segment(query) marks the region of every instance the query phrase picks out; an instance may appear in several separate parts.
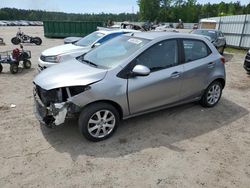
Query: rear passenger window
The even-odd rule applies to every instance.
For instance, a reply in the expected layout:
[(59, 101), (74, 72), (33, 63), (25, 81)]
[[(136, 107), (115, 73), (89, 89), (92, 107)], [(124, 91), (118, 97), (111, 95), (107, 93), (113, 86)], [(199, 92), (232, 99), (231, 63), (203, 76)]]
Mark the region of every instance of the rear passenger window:
[(203, 42), (198, 40), (183, 40), (184, 51), (185, 55), (185, 62), (188, 62), (204, 58), (211, 54), (211, 52), (207, 45)]

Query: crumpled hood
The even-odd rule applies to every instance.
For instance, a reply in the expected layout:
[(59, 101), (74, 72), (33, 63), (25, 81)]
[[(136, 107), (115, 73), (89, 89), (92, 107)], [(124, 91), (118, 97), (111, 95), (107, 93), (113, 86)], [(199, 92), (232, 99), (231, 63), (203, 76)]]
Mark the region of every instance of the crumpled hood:
[(49, 90), (63, 87), (74, 86), (83, 86), (88, 85), (92, 83), (97, 82), (103, 79), (108, 71), (109, 70), (96, 68), (86, 64), (82, 63), (75, 59), (71, 59), (70, 61), (67, 61), (51, 67), (44, 70), (39, 74), (35, 77), (34, 82), (37, 85), (46, 90)]
[(45, 56), (54, 56), (62, 54), (70, 53), (74, 52), (81, 51), (87, 48), (88, 47), (84, 47), (71, 44), (64, 44), (66, 45), (55, 46), (57, 47), (50, 48), (42, 52), (42, 55)]

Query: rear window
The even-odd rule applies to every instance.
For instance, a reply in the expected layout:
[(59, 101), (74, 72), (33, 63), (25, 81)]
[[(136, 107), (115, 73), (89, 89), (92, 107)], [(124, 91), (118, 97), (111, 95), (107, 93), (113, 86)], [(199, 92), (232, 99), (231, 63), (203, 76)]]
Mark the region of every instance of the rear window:
[(196, 60), (204, 58), (210, 55), (211, 54), (211, 50), (209, 48), (203, 41), (197, 40), (183, 40), (183, 44), (185, 57), (185, 62), (195, 61)]
[(217, 34), (216, 31), (212, 30), (195, 30), (191, 32), (193, 33), (191, 34), (204, 35), (202, 36), (207, 36), (211, 38), (211, 40), (215, 40), (217, 38)]

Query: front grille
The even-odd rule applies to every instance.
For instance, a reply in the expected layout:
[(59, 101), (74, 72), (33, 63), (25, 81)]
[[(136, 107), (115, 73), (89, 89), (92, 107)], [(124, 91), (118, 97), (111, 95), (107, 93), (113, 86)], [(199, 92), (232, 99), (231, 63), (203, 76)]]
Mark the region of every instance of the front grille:
[(45, 62), (46, 56), (41, 55), (40, 58), (43, 62), (44, 60)]
[(59, 102), (58, 91), (56, 89), (50, 90), (48, 91), (38, 86), (36, 86), (36, 91), (43, 104), (48, 107), (51, 103), (55, 103)]

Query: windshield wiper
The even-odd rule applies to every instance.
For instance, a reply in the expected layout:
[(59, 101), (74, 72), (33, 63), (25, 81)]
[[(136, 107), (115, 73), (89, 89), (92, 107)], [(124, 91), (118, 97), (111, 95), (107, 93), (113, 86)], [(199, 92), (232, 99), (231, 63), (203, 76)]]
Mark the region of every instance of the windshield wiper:
[(88, 60), (82, 59), (82, 61), (86, 62), (86, 63), (96, 67), (98, 67), (98, 65)]

